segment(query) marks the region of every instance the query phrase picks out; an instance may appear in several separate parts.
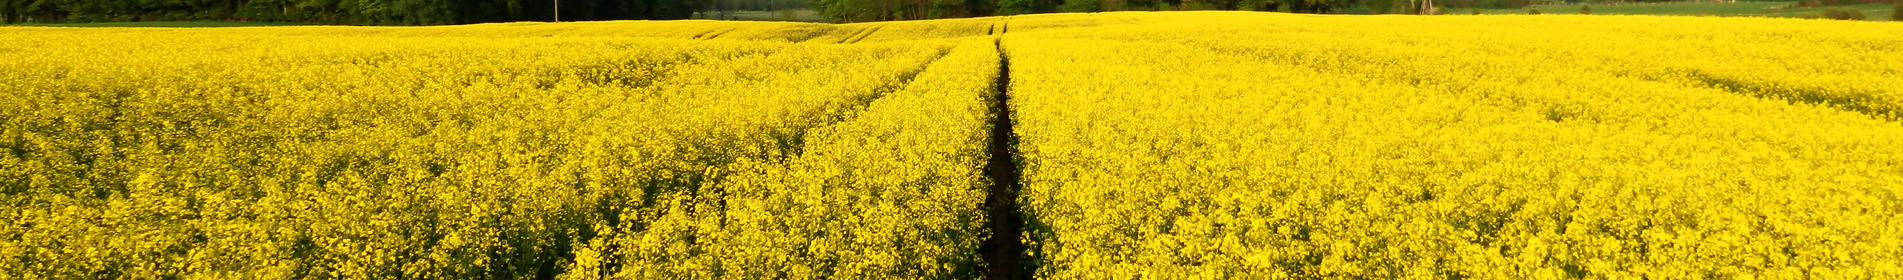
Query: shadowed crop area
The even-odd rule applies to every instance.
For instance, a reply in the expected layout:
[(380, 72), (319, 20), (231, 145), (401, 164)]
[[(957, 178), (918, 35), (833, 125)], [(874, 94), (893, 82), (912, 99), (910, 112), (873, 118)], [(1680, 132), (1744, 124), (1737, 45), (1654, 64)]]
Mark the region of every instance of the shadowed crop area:
[(421, 27), (296, 26), (220, 28), (0, 27), (0, 215), (0, 270), (21, 278), (234, 279), (339, 278), (681, 279), (927, 279), (1698, 278), (1903, 278), (1903, 23), (1787, 19), (1548, 15), (1353, 16), (1234, 12), (1114, 12), (844, 24), (688, 20), (493, 24)]

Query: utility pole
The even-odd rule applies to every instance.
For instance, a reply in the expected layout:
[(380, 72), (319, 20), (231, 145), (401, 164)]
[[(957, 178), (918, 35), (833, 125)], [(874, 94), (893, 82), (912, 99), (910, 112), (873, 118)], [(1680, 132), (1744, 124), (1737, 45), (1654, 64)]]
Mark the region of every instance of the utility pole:
[(559, 0), (553, 0), (554, 4), (554, 22), (560, 22), (559, 11)]

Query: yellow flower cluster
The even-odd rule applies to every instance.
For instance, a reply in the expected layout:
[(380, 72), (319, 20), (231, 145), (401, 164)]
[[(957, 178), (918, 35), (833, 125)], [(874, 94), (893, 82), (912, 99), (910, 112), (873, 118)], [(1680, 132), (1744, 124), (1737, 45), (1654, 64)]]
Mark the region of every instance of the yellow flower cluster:
[[(1343, 16), (1232, 12), (1120, 12), (849, 24), (689, 21), (484, 24), (434, 27), (0, 28), (0, 272), (0, 279), (509, 278), (613, 279), (694, 278), (973, 278), (1005, 264), (987, 264), (979, 245), (992, 236), (985, 201), (994, 182), (983, 176), (994, 136), (1015, 139), (1028, 263), (1038, 278), (1260, 279), (1265, 278), (1781, 278), (1903, 278), (1903, 48), (1903, 25), (1866, 22), (1630, 16)], [(994, 108), (997, 82), (1007, 80), (1008, 108)], [(988, 135), (1007, 112), (1016, 135)]]
[(1588, 277), (1624, 279), (1763, 278), (1885, 279), (1903, 277), (1903, 128), (1896, 117), (1903, 93), (1903, 25), (1771, 19), (1558, 16), (1362, 17), (1201, 12), (1023, 16), (1012, 18), (1002, 42), (1011, 64), (1010, 87), (1024, 165), (1023, 203), (1041, 278), (1182, 279), (1274, 278), (1539, 279)]
[[(691, 25), (667, 30), (751, 28), (767, 24), (685, 22), (396, 28), (328, 27), (201, 29), (5, 28), (0, 39), (0, 181), (0, 269), (7, 278), (351, 278), (640, 278), (761, 277), (945, 277), (971, 273), (976, 242), (984, 237), (979, 170), (988, 96), (999, 60), (992, 39), (941, 39), (845, 44), (722, 39), (691, 35), (617, 34), (628, 27)], [(800, 32), (795, 26), (761, 31), (772, 34)]]

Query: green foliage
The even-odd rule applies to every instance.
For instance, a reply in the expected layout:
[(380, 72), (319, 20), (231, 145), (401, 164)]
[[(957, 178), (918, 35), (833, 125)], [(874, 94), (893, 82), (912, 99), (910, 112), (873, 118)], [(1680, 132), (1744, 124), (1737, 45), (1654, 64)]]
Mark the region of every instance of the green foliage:
[[(1782, 1), (1768, 2), (1741, 2), (1731, 3), (1682, 2), (1647, 4), (1621, 5), (1590, 4), (1592, 15), (1687, 15), (1710, 16), (1786, 17), (1803, 18), (1821, 18), (1822, 9), (1853, 9), (1860, 10), (1870, 19), (1882, 19), (1892, 7), (1891, 3), (1841, 6), (1807, 7), (1795, 2)], [(1570, 11), (1579, 10), (1583, 4), (1565, 5), (1542, 5), (1530, 6), (1546, 11)], [(1507, 9), (1483, 8), (1481, 12), (1485, 14), (1526, 14), (1525, 8)]]
[(1002, 15), (1007, 15), (1024, 14), (1038, 12), (1036, 8), (1035, 0), (998, 0), (997, 14)]
[(858, 22), (892, 20), (900, 19), (903, 15), (905, 10), (914, 9), (912, 2), (896, 0), (813, 0), (812, 4), (822, 17), (835, 22)]
[(885, 9), (872, 9), (875, 5), (874, 0), (812, 0), (811, 4), (820, 15), (830, 21), (839, 22), (882, 20), (887, 14), (883, 13)]
[[(1331, 13), (1340, 8), (1355, 6), (1359, 0), (1002, 0), (990, 1), (968, 0), (810, 0), (812, 5), (821, 16), (832, 22), (856, 22), (881, 20), (943, 18), (970, 16), (1010, 15), (1034, 13), (1166, 10), (1235, 10), (1274, 11), (1308, 13)], [(963, 14), (942, 11), (968, 11)], [(1527, 0), (1501, 0), (1525, 2)], [(1397, 1), (1393, 0), (1371, 0), (1376, 1)]]
[(1463, 4), (1463, 3), (1472, 7), (1499, 9), (1518, 9), (1526, 7), (1533, 2), (1530, 0), (1471, 0), (1464, 2), (1453, 2), (1457, 6)]
[(1448, 8), (1458, 8), (1462, 9), (1473, 8), (1475, 5), (1476, 0), (1447, 0), (1443, 1), (1435, 1), (1440, 4)]
[(1591, 6), (1589, 5), (1581, 5), (1581, 14), (1591, 14)]
[[(552, 1), (542, 0), (0, 0), (0, 22), (68, 22), (189, 21), (218, 20), (374, 25), (418, 25), (553, 20), (556, 7)], [(822, 18), (835, 22), (854, 22), (911, 19), (948, 18), (1057, 12), (1084, 12), (1142, 10), (1241, 10), (1328, 13), (1358, 4), (1356, 0), (975, 0), (564, 0), (560, 6), (561, 19), (570, 20), (668, 19), (693, 18), (698, 11), (723, 17), (737, 11), (763, 11), (810, 7)], [(1523, 4), (1529, 0), (1460, 0), (1463, 6), (1474, 1), (1511, 1)], [(1397, 0), (1370, 0), (1385, 3)]]
[(1100, 4), (1099, 0), (1067, 0), (1060, 8), (1059, 10), (1065, 12), (1098, 12), (1103, 10)]
[(1852, 9), (1844, 9), (1832, 8), (1830, 9), (1825, 9), (1820, 12), (1821, 17), (1828, 19), (1841, 20), (1863, 20), (1867, 18), (1860, 10)]
[(1805, 0), (1798, 3), (1800, 5), (1815, 7), (1822, 6), (1835, 6), (1852, 5), (1869, 4), (1890, 2), (1891, 1), (1879, 0)]
[[(30, 21), (42, 23), (213, 20), (302, 22), (334, 24), (396, 25), (450, 24), (461, 23), (552, 20), (554, 12), (553, 2), (538, 0), (0, 0), (0, 20), (8, 23)], [(563, 0), (561, 10), (563, 19), (580, 20), (647, 19), (676, 19), (689, 17), (697, 9), (708, 7), (712, 0)]]
[(111, 22), (73, 23), (53, 23), (49, 24), (31, 23), (24, 23), (18, 24), (24, 26), (80, 27), (160, 27), (183, 28), (222, 27), (267, 26), (284, 26), (301, 25), (296, 23), (278, 22), (264, 22), (256, 21), (248, 22), (226, 21), (113, 21)]
[(1418, 0), (1366, 0), (1361, 2), (1374, 13), (1381, 14), (1419, 14), (1419, 8), (1414, 6), (1418, 4)]

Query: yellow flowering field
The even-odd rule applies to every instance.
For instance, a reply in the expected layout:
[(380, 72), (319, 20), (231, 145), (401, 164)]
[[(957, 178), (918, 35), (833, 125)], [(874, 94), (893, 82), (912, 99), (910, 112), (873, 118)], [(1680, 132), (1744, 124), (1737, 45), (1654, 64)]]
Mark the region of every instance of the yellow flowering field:
[(752, 279), (1029, 278), (1071, 279), (1554, 278), (1768, 278), (1903, 279), (1903, 23), (1777, 19), (1628, 16), (1362, 16), (1227, 12), (1115, 12), (844, 24), (690, 21), (519, 23), (421, 27), (56, 28), (0, 26), (0, 272), (0, 279), (269, 279), (302, 278)]
[[(696, 40), (691, 35), (593, 34), (648, 24), (584, 24), (402, 28), (295, 27), (291, 28), (187, 30), (13, 28), (0, 33), (3, 140), (4, 211), (0, 213), (0, 269), (29, 278), (538, 278), (769, 276), (810, 277), (832, 275), (947, 277), (974, 273), (973, 251), (983, 233), (978, 185), (984, 122), (998, 58), (992, 39), (932, 38), (899, 43), (799, 44), (783, 40)], [(704, 22), (694, 26), (713, 31), (760, 26)]]
[(1903, 25), (1764, 19), (1554, 16), (1342, 17), (1229, 13), (1109, 13), (1084, 16), (1028, 16), (1013, 18), (1003, 42), (1012, 69), (1010, 86), (1025, 174), (1021, 200), (1040, 266), (1035, 275), (1045, 278), (1315, 278), (1498, 279), (1603, 278), (1627, 279), (1764, 278), (1882, 279), (1903, 277), (1903, 129), (1895, 109), (1903, 102)]

